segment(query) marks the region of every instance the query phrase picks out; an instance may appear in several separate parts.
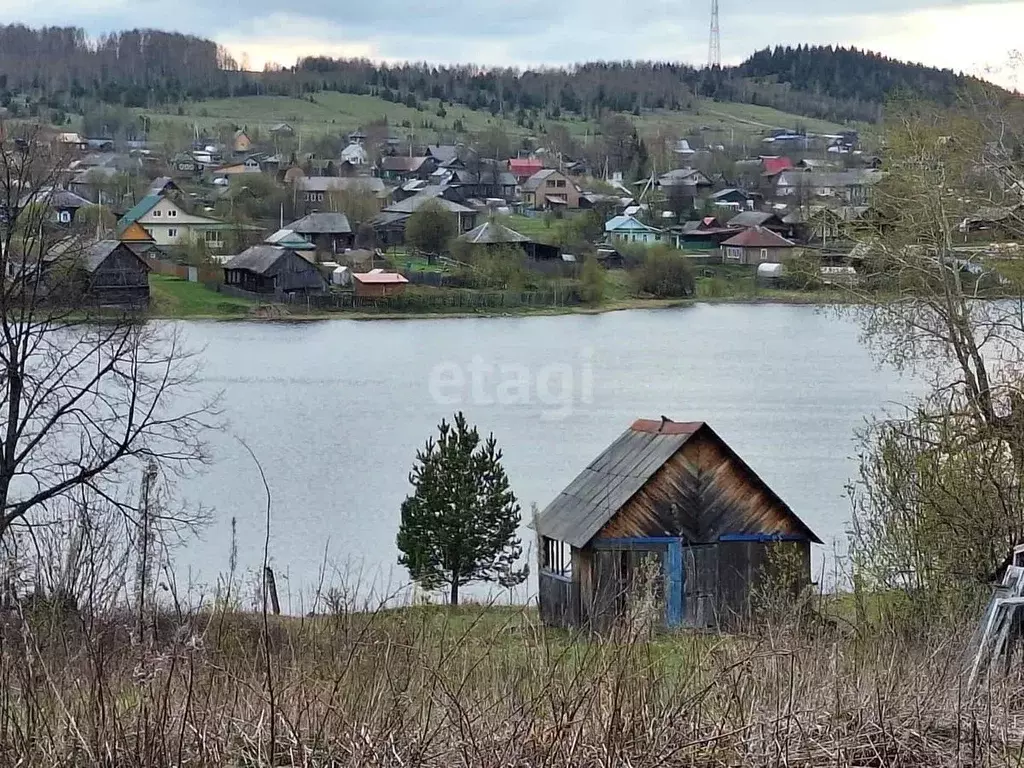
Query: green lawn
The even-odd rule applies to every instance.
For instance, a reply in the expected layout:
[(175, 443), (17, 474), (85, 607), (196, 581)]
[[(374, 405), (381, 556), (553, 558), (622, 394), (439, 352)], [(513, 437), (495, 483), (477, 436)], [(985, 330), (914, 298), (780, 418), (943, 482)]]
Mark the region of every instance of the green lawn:
[(254, 302), (240, 298), (225, 296), (200, 284), (169, 276), (153, 274), (150, 278), (151, 300), (151, 313), (156, 316), (167, 317), (234, 317), (245, 316), (255, 306)]
[[(155, 125), (161, 122), (210, 129), (227, 122), (265, 130), (275, 122), (288, 122), (305, 137), (344, 134), (384, 116), (403, 134), (411, 133), (416, 142), (433, 141), (440, 136), (451, 140), (458, 119), (468, 133), (477, 133), (491, 126), (499, 126), (512, 136), (519, 137), (537, 133), (499, 116), (450, 104), (446, 105), (444, 118), (437, 115), (439, 103), (435, 100), (424, 102), (422, 111), (371, 96), (324, 91), (312, 94), (312, 99), (280, 96), (249, 96), (201, 101), (168, 106), (155, 111), (138, 110), (151, 118)], [(738, 141), (757, 142), (772, 128), (792, 128), (803, 126), (812, 131), (827, 132), (838, 130), (841, 126), (825, 121), (802, 117), (755, 105), (700, 100), (695, 109), (684, 112), (661, 110), (647, 111), (633, 118), (642, 134), (651, 135), (660, 132), (681, 136), (703, 131), (712, 142)], [(540, 117), (545, 128), (559, 124), (578, 137), (594, 136), (598, 126), (594, 120), (581, 119), (548, 120)]]

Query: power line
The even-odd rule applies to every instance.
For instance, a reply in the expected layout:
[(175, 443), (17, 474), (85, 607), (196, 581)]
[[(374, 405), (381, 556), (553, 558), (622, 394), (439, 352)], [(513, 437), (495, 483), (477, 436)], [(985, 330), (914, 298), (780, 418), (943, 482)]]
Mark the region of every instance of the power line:
[(719, 0), (711, 0), (711, 16), (708, 53), (708, 68), (717, 67), (721, 67), (721, 45), (719, 21)]

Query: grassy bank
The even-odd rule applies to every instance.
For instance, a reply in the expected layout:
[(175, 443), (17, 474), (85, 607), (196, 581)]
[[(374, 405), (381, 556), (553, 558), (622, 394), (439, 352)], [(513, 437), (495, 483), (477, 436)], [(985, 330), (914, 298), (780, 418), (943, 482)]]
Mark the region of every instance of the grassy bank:
[(850, 631), (827, 622), (796, 620), (758, 625), (753, 632), (728, 637), (693, 633), (653, 634), (641, 615), (603, 639), (539, 627), (534, 612), (520, 609), (419, 607), (357, 614), (337, 605), (328, 615), (291, 619), (269, 617), (266, 632), (260, 615), (204, 610), (161, 618), (152, 643), (134, 644), (128, 636), (132, 621), (39, 610), (4, 617), (5, 650), (0, 659), (0, 762), (5, 765), (58, 766), (355, 766), (659, 766), (912, 766), (1016, 764), (1022, 735), (1015, 686), (998, 681), (976, 699), (963, 695), (958, 676), (965, 635), (950, 630), (922, 633), (915, 638), (882, 629)]
[(164, 275), (152, 274), (150, 278), (151, 302), (151, 313), (154, 317), (169, 318), (235, 318), (247, 316), (255, 306), (255, 302), (244, 299), (226, 296), (208, 288), (202, 284)]

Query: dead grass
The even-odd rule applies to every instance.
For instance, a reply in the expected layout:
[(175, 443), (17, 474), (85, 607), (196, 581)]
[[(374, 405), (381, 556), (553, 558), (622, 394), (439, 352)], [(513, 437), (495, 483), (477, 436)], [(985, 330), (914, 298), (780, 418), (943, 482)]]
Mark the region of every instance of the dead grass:
[[(845, 631), (826, 623), (757, 628), (757, 636), (653, 635), (636, 628), (602, 639), (541, 629), (532, 611), (467, 606), (456, 611), (429, 607), (362, 613), (342, 611), (313, 618), (272, 620), (265, 634), (260, 615), (210, 610), (162, 618), (152, 643), (132, 643), (124, 621), (39, 610), (6, 616), (0, 665), (0, 764), (7, 766), (311, 766), (871, 766), (1018, 765), (1021, 739), (1018, 678), (1000, 680), (973, 701), (960, 692), (960, 661), (966, 635), (942, 631), (913, 642), (894, 633)], [(269, 645), (272, 673), (269, 687), (261, 661), (265, 642)], [(273, 720), (277, 743), (268, 741)]]

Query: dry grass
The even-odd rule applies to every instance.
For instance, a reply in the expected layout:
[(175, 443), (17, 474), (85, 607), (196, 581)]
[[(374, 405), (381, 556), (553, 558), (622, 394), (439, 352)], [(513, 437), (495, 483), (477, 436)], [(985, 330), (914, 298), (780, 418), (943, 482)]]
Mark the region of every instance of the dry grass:
[[(1003, 679), (973, 700), (961, 695), (959, 670), (966, 633), (932, 633), (932, 640), (912, 642), (882, 631), (867, 635), (827, 628), (758, 628), (759, 635), (728, 638), (688, 634), (657, 636), (636, 628), (602, 640), (540, 629), (529, 611), (465, 608), (451, 613), (438, 608), (410, 608), (372, 613), (339, 612), (317, 618), (272, 620), (267, 634), (258, 615), (209, 611), (163, 619), (151, 643), (132, 643), (124, 623), (40, 610), (6, 617), (0, 668), (0, 765), (45, 768), (60, 766), (417, 766), (891, 766), (1016, 765), (1020, 764), (1019, 679)], [(269, 643), (273, 674), (268, 684), (263, 664), (263, 643)]]

